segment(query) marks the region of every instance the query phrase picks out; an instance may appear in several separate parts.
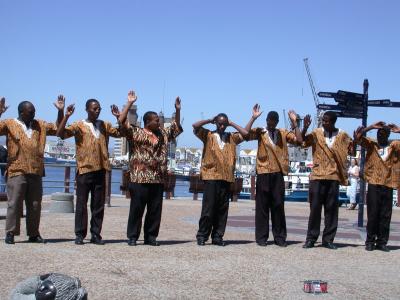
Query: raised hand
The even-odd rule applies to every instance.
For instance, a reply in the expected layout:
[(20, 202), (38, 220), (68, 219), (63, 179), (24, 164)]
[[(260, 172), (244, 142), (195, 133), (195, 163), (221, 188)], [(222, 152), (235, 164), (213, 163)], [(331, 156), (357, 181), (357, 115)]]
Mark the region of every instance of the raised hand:
[(260, 113), (260, 106), (259, 104), (255, 104), (253, 107), (252, 113), (252, 117), (255, 119), (256, 119), (262, 114), (262, 110)]
[(120, 115), (120, 112), (118, 106), (114, 105), (111, 105), (111, 111), (113, 115), (114, 116), (118, 119)]
[(303, 120), (303, 124), (304, 128), (308, 128), (311, 124), (311, 117), (308, 113), (304, 118)]
[(56, 101), (53, 103), (55, 107), (59, 110), (64, 110), (65, 106), (65, 97), (63, 95), (59, 95)]
[(69, 117), (70, 116), (73, 114), (75, 109), (74, 104), (69, 104), (71, 105), (67, 106), (65, 115)]
[(132, 90), (128, 92), (128, 96), (127, 97), (128, 103), (133, 104), (135, 101), (136, 103), (137, 97), (135, 93), (136, 92)]
[(0, 116), (7, 110), (9, 106), (6, 106), (5, 103), (5, 99), (6, 98), (2, 97), (0, 99)]
[(175, 108), (176, 110), (180, 110), (181, 108), (181, 100), (179, 96), (175, 99)]
[(391, 123), (389, 124), (388, 125), (388, 126), (391, 130), (393, 133), (400, 133), (400, 127), (395, 124)]
[(360, 126), (354, 131), (353, 136), (354, 140), (358, 140), (362, 135), (364, 132), (365, 128), (364, 126)]
[(288, 116), (293, 126), (296, 127), (297, 125), (297, 113), (293, 110), (289, 110), (288, 112)]
[(377, 122), (371, 125), (372, 128), (375, 129), (379, 129), (383, 128), (386, 124), (386, 123), (382, 121), (378, 121), (380, 122)]

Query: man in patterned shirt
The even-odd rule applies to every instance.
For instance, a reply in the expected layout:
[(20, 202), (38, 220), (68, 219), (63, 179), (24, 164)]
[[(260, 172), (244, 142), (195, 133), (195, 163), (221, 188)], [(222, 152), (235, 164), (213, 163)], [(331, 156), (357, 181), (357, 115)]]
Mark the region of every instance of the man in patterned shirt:
[[(10, 244), (14, 244), (14, 236), (20, 234), (20, 221), (23, 201), (25, 198), (26, 208), (26, 220), (27, 234), (29, 237), (29, 242), (44, 243), (44, 239), (40, 235), (39, 230), (42, 195), (42, 176), (44, 176), (44, 151), (47, 135), (56, 135), (56, 124), (35, 119), (35, 107), (30, 101), (23, 101), (18, 106), (18, 118), (12, 119), (8, 119), (0, 121), (0, 135), (6, 135), (7, 139), (8, 158), (6, 175), (7, 179), (7, 194), (8, 200), (5, 243)], [(64, 98), (61, 94), (55, 104), (58, 110), (58, 114), (57, 123), (63, 118), (64, 102)], [(0, 104), (0, 116), (8, 109), (5, 105), (5, 99), (1, 97)]]
[[(396, 140), (389, 143), (390, 131), (400, 134), (400, 128), (393, 124), (387, 125), (382, 121), (371, 125), (365, 128), (361, 126), (357, 130), (355, 134), (355, 141), (366, 149), (366, 160), (364, 170), (364, 179), (368, 182), (367, 203), (367, 214), (368, 218), (367, 227), (367, 236), (365, 244), (365, 250), (370, 251), (376, 249), (387, 252), (389, 251), (387, 244), (389, 239), (390, 225), (392, 212), (393, 188), (400, 188), (400, 141)], [(370, 138), (365, 137), (364, 133), (377, 128), (377, 137), (376, 141)]]
[(271, 110), (267, 115), (265, 128), (257, 128), (251, 129), (254, 122), (262, 113), (258, 104), (253, 107), (253, 115), (246, 127), (246, 129), (249, 133), (245, 140), (258, 140), (257, 162), (256, 167), (257, 172), (256, 193), (256, 203), (255, 226), (256, 243), (260, 246), (267, 246), (267, 242), (269, 234), (269, 213), (271, 213), (272, 229), (275, 244), (281, 247), (287, 247), (286, 239), (287, 235), (284, 205), (285, 190), (284, 181), (284, 175), (287, 175), (289, 166), (288, 143), (295, 144), (302, 144), (302, 136), (297, 124), (297, 114), (292, 110), (288, 113), (291, 123), (292, 131), (276, 128), (279, 121), (279, 116), (277, 112)]
[[(236, 159), (236, 145), (240, 144), (243, 140), (243, 136), (249, 134), (246, 130), (228, 119), (227, 114), (221, 113), (211, 119), (199, 121), (193, 124), (194, 134), (204, 143), (200, 176), (204, 183), (204, 191), (203, 195), (201, 216), (199, 222), (199, 228), (196, 236), (198, 245), (203, 246), (211, 234), (212, 244), (220, 246), (225, 246), (223, 239), (227, 221), (229, 204), (229, 197), (230, 185), (234, 180), (234, 174)], [(216, 131), (211, 131), (202, 127), (207, 124), (216, 124)], [(239, 132), (230, 133), (224, 132), (229, 125), (233, 127)]]
[[(144, 244), (154, 246), (159, 246), (157, 239), (159, 232), (162, 211), (163, 189), (163, 185), (167, 172), (167, 163), (168, 143), (179, 135), (183, 130), (180, 124), (180, 120), (181, 100), (178, 96), (175, 101), (175, 121), (167, 128), (161, 128), (160, 122), (158, 114), (152, 111), (146, 112), (143, 117), (144, 128), (130, 126), (124, 129), (124, 135), (131, 141), (130, 173), (130, 178), (129, 189), (131, 197), (130, 208), (127, 229), (128, 246), (135, 246), (140, 235), (144, 211), (147, 205), (147, 210), (144, 223)], [(124, 124), (129, 109), (134, 102), (128, 98), (128, 102), (119, 118), (120, 124)], [(132, 90), (129, 94), (135, 94)]]
[(108, 148), (109, 137), (120, 137), (119, 128), (112, 127), (111, 123), (103, 121), (98, 119), (101, 109), (99, 101), (95, 99), (89, 99), (86, 103), (87, 118), (81, 121), (77, 121), (66, 127), (65, 126), (69, 118), (74, 113), (74, 105), (68, 105), (65, 116), (58, 127), (57, 136), (63, 139), (75, 136), (77, 169), (76, 183), (77, 187), (76, 194), (75, 231), (76, 238), (74, 244), (83, 245), (87, 232), (87, 228), (88, 218), (87, 205), (89, 194), (91, 192), (91, 202), (90, 206), (91, 212), (90, 228), (91, 236), (90, 242), (99, 245), (104, 245), (101, 235), (102, 226), (104, 215), (105, 193), (105, 172), (111, 170), (111, 166), (109, 161)]
[(335, 127), (337, 117), (335, 112), (329, 111), (324, 113), (322, 121), (322, 128), (317, 128), (307, 135), (305, 134), (311, 122), (311, 118), (308, 114), (304, 119), (303, 140), (303, 146), (308, 147), (312, 146), (313, 164), (309, 186), (310, 202), (310, 212), (306, 242), (302, 248), (312, 248), (317, 240), (320, 233), (321, 213), (322, 207), (324, 207), (325, 226), (322, 238), (322, 246), (331, 249), (337, 249), (333, 242), (337, 229), (338, 223), (339, 199), (339, 185), (347, 185), (347, 171), (346, 166), (347, 156), (351, 151), (352, 140), (344, 131)]

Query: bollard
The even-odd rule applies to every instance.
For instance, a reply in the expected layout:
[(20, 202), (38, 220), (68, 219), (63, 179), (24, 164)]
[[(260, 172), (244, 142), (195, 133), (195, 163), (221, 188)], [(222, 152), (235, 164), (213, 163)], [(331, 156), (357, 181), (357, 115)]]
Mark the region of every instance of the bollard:
[(51, 198), (50, 213), (74, 213), (74, 205), (73, 198), (74, 200), (74, 195), (70, 193), (52, 193)]

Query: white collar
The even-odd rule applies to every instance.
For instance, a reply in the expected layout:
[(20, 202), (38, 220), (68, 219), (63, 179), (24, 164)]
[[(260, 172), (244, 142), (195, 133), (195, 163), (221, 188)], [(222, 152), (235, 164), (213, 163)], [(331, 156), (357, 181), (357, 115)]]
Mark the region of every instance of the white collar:
[(16, 118), (15, 117), (15, 121), (22, 126), (22, 128), (24, 132), (29, 139), (31, 139), (32, 135), (32, 132), (31, 123), (30, 123), (28, 128), (25, 123)]
[(339, 129), (336, 131), (332, 132), (332, 136), (330, 137), (329, 138), (329, 134), (325, 129), (321, 128), (323, 129), (323, 133), (325, 137), (325, 141), (328, 147), (331, 148), (332, 148), (333, 145), (337, 136), (337, 135), (343, 130)]
[(276, 145), (278, 140), (278, 130), (276, 127), (273, 132), (274, 134), (272, 138), (272, 132), (271, 132), (266, 128), (268, 127), (264, 127), (263, 130), (267, 136), (269, 140), (272, 145)]
[[(227, 134), (226, 132), (222, 133), (220, 137), (220, 134), (219, 134), (216, 132), (212, 133), (216, 136), (218, 145), (221, 150), (223, 149), (225, 145), (225, 141), (224, 141), (226, 138)], [(222, 136), (222, 140), (221, 137)]]
[(386, 161), (388, 157), (389, 151), (389, 145), (384, 147), (379, 147), (378, 152), (379, 155), (383, 161)]
[(90, 130), (96, 139), (98, 139), (100, 136), (100, 130), (98, 129), (100, 124), (100, 121), (98, 120), (96, 120), (95, 125), (95, 127), (93, 123), (86, 119), (82, 120), (85, 125), (89, 127)]

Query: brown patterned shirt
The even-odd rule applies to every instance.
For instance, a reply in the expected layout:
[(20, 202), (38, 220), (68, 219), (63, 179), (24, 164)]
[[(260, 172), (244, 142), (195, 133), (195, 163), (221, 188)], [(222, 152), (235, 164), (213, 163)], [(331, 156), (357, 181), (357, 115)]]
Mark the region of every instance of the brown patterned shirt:
[(256, 169), (258, 175), (259, 174), (281, 172), (285, 175), (288, 173), (289, 168), (288, 143), (295, 144), (296, 142), (296, 137), (294, 132), (283, 129), (276, 129), (276, 143), (273, 142), (270, 137), (267, 130), (264, 128), (254, 128), (250, 130), (246, 140), (258, 140), (258, 145)]
[(366, 150), (366, 160), (364, 170), (364, 178), (369, 184), (381, 185), (393, 188), (400, 188), (400, 141), (392, 141), (387, 148), (386, 157), (382, 157), (379, 153), (381, 148), (377, 142), (370, 138), (362, 137), (360, 143)]
[(339, 181), (341, 185), (348, 185), (347, 178), (348, 178), (346, 166), (347, 156), (349, 153), (349, 148), (352, 141), (348, 134), (341, 130), (339, 132), (336, 136), (332, 147), (328, 147), (327, 142), (326, 144), (323, 128), (317, 128), (307, 135), (306, 136), (302, 146), (304, 147), (308, 147), (312, 146), (313, 162), (313, 166), (310, 180), (335, 180)]
[(110, 171), (111, 167), (109, 160), (108, 145), (109, 137), (120, 137), (121, 135), (119, 129), (112, 127), (111, 123), (98, 120), (97, 119), (95, 127), (92, 123), (85, 120), (81, 120), (73, 123), (65, 128), (63, 139), (69, 138), (73, 136), (75, 137), (76, 151), (76, 158), (79, 175), (104, 169)]
[(234, 182), (234, 174), (236, 159), (236, 145), (240, 144), (243, 140), (243, 138), (238, 132), (232, 133), (225, 133), (224, 145), (222, 149), (220, 147), (217, 135), (216, 133), (202, 127), (201, 127), (194, 131), (195, 135), (204, 143), (200, 176), (202, 180), (222, 180), (230, 182)]
[(130, 127), (126, 133), (127, 139), (132, 140), (131, 147), (130, 170), (130, 176), (131, 182), (138, 183), (163, 183), (167, 172), (167, 164), (168, 142), (176, 138), (184, 130), (174, 122), (173, 122), (170, 127), (160, 129), (160, 131), (157, 135), (147, 129), (136, 127)]
[(47, 134), (52, 136), (56, 135), (57, 128), (55, 124), (39, 120), (33, 120), (29, 129), (31, 130), (31, 137), (29, 138), (21, 122), (15, 119), (8, 119), (0, 121), (0, 135), (6, 135), (7, 139), (7, 148), (8, 152), (7, 171), (8, 177), (18, 176), (24, 174), (33, 174), (43, 176), (44, 164), (44, 151)]

